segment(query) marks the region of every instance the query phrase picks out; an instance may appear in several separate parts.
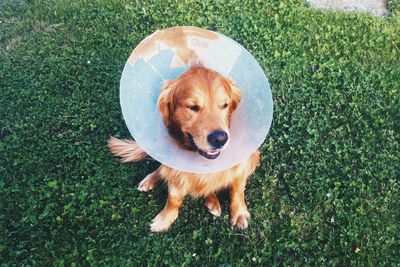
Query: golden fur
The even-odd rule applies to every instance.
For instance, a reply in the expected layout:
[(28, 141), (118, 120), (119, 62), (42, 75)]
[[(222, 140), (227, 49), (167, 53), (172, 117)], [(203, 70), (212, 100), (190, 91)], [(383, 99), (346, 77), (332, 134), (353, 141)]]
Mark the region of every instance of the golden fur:
[[(159, 97), (158, 106), (171, 135), (185, 148), (206, 153), (217, 153), (207, 140), (207, 136), (213, 131), (225, 131), (229, 137), (229, 126), (231, 114), (235, 111), (241, 99), (240, 90), (234, 86), (232, 81), (211, 70), (201, 67), (193, 67), (175, 80), (166, 82)], [(177, 217), (184, 197), (188, 195), (205, 198), (205, 204), (212, 214), (218, 216), (222, 213), (216, 192), (226, 188), (230, 188), (230, 202), (231, 224), (240, 229), (247, 228), (250, 216), (244, 198), (244, 192), (247, 179), (254, 171), (260, 160), (260, 154), (257, 150), (250, 157), (239, 164), (229, 169), (215, 173), (201, 174), (182, 172), (161, 164), (158, 169), (144, 178), (140, 183), (138, 187), (140, 191), (148, 191), (154, 188), (161, 179), (168, 185), (168, 198), (165, 207), (152, 221), (151, 228), (152, 232), (161, 232), (168, 229)], [(108, 143), (111, 152), (120, 157), (123, 162), (143, 160), (147, 155), (134, 141), (122, 140), (111, 137)], [(219, 149), (225, 148), (226, 144)]]

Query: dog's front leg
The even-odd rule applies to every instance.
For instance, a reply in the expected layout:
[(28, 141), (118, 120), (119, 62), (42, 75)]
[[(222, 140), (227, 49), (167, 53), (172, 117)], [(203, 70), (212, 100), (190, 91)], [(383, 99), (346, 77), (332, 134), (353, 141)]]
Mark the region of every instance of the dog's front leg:
[(230, 197), (231, 202), (230, 205), (231, 220), (231, 224), (239, 229), (244, 229), (248, 227), (248, 221), (250, 217), (250, 213), (248, 211), (247, 206), (245, 202), (244, 195), (246, 181), (246, 177), (238, 177), (234, 179), (234, 180), (231, 186)]
[(150, 227), (152, 232), (163, 232), (168, 230), (177, 217), (185, 195), (181, 192), (173, 185), (169, 185), (169, 191), (168, 195), (167, 202), (164, 208), (152, 221)]

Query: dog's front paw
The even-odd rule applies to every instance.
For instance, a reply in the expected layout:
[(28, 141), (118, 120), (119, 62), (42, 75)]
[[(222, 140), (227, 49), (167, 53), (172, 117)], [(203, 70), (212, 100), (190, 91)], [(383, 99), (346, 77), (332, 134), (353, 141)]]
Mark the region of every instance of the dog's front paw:
[(165, 215), (161, 212), (153, 219), (151, 224), (150, 225), (150, 230), (153, 232), (164, 232), (168, 230), (169, 229), (176, 218), (174, 215), (174, 217), (168, 216), (170, 215)]
[(234, 214), (232, 214), (231, 220), (231, 224), (240, 230), (245, 229), (248, 227), (248, 222), (250, 218), (250, 214), (247, 209), (244, 209)]

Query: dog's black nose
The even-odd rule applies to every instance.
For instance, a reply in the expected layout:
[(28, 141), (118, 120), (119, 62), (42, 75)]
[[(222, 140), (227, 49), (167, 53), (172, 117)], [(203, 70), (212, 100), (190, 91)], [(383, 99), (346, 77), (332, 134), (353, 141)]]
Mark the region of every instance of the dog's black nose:
[(222, 131), (215, 131), (208, 135), (207, 139), (210, 144), (215, 148), (221, 148), (228, 140), (228, 135), (226, 132)]

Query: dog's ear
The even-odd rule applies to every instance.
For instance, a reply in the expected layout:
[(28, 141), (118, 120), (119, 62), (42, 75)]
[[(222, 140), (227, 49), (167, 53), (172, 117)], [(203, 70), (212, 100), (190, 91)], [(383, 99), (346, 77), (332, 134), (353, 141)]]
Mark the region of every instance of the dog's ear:
[(230, 88), (230, 93), (231, 99), (230, 112), (231, 114), (236, 110), (242, 98), (241, 89), (236, 86), (234, 81), (232, 79), (228, 78), (227, 78)]
[(161, 93), (158, 99), (158, 107), (162, 115), (165, 125), (168, 127), (171, 123), (173, 108), (174, 103), (173, 102), (174, 80), (166, 80), (163, 85), (162, 88)]

